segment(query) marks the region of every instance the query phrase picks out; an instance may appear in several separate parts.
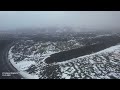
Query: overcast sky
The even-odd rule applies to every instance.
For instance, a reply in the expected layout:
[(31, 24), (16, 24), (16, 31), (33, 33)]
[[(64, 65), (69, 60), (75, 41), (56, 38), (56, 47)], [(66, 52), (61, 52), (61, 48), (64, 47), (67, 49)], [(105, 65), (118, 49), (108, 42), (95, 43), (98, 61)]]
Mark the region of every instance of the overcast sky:
[(0, 11), (0, 30), (7, 29), (12, 29), (28, 27), (38, 27), (55, 26), (74, 26), (92, 28), (102, 29), (107, 28), (120, 28), (120, 11)]

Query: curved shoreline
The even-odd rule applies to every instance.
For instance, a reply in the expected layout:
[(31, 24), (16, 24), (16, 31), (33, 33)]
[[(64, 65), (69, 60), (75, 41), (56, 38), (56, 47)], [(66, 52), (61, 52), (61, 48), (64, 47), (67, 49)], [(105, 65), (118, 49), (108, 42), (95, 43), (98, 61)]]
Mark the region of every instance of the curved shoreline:
[[(111, 48), (106, 49), (105, 50), (103, 49), (102, 51), (98, 52), (95, 53), (101, 53), (99, 52), (105, 51), (110, 49), (110, 50), (114, 48), (109, 49)], [(27, 78), (27, 74), (25, 77), (28, 79), (32, 79), (30, 78)], [(111, 47), (115, 47), (113, 46), (111, 46)], [(87, 55), (83, 56), (84, 57)], [(91, 53), (90, 55), (92, 55)], [(81, 58), (80, 56), (79, 58)], [(73, 59), (72, 61), (74, 61)], [(22, 74), (24, 74), (23, 72)], [(33, 79), (35, 78), (31, 78)], [(115, 46), (116, 47), (116, 44)], [(14, 66), (14, 65), (13, 64), (13, 66)], [(17, 68), (16, 67), (16, 69), (17, 69)], [(19, 71), (19, 70), (18, 69), (18, 71)]]
[[(7, 69), (8, 67), (9, 72), (14, 72), (19, 74), (12, 75), (10, 75), (14, 77), (11, 79), (24, 79), (24, 78), (19, 72), (13, 65), (10, 61), (9, 59), (8, 61), (8, 53), (10, 49), (13, 45), (15, 42), (14, 41), (4, 49), (4, 54), (3, 58), (4, 56), (4, 61), (2, 62), (6, 62), (4, 63), (8, 65)], [(12, 70), (9, 70), (10, 69)]]
[[(10, 49), (13, 47), (11, 46), (7, 54), (7, 58), (12, 69), (14, 69), (14, 71), (18, 72), (19, 76), (23, 79), (38, 79), (40, 78), (36, 78), (36, 77), (29, 74), (23, 70), (24, 71), (20, 70), (19, 69), (14, 61), (14, 60), (8, 58)], [(29, 62), (29, 61), (28, 60), (28, 62)]]

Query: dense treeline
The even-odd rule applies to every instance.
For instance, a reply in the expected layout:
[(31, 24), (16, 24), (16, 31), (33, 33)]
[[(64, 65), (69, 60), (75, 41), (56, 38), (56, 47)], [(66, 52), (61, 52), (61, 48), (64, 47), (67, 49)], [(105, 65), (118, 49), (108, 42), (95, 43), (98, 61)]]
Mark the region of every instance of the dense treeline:
[(31, 37), (32, 40), (37, 41), (52, 41), (50, 42), (54, 41), (52, 42), (61, 41), (67, 41), (73, 38), (73, 37), (77, 39), (78, 38), (79, 40), (80, 37), (85, 38), (97, 36), (95, 34), (87, 33), (89, 34), (85, 33), (59, 33), (61, 34), (58, 33), (56, 34), (39, 34)]
[[(53, 54), (45, 60), (47, 64), (48, 63), (59, 62), (65, 61), (70, 59), (79, 57), (85, 55), (90, 54), (94, 52), (97, 52), (101, 50), (105, 49), (109, 47), (117, 44), (120, 43), (120, 37), (116, 36), (112, 35), (114, 36), (104, 37), (94, 39), (89, 42), (86, 43), (86, 46), (80, 48), (74, 49), (68, 51), (64, 51), (59, 53)], [(99, 42), (100, 43), (93, 44), (91, 44), (95, 42)]]
[(58, 37), (54, 37), (50, 35), (37, 35), (31, 38), (31, 39), (35, 41), (46, 41), (44, 42), (49, 41), (53, 42), (60, 41), (67, 41), (67, 38), (61, 37), (63, 38)]

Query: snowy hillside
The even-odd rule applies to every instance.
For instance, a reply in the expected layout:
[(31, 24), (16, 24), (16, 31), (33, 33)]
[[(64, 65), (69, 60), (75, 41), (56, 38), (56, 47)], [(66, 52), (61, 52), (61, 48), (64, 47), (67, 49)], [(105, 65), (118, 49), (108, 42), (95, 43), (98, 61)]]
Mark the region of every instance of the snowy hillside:
[[(85, 33), (83, 34), (75, 33), (63, 34), (65, 33), (58, 35), (54, 36), (46, 35), (44, 37), (40, 36), (40, 41), (38, 38), (34, 37), (34, 39), (28, 40), (22, 40), (18, 42), (13, 46), (10, 49), (8, 54), (8, 58), (13, 65), (20, 73), (23, 77), (30, 79), (81, 79), (109, 79), (116, 78), (120, 79), (120, 43), (119, 45), (120, 39), (119, 34), (113, 34), (115, 35), (108, 34), (100, 35), (102, 34), (96, 35), (91, 33), (89, 34)], [(50, 61), (50, 63), (47, 63), (46, 60)], [(51, 42), (50, 37), (53, 38)], [(37, 39), (39, 40), (34, 40)]]
[[(120, 45), (117, 45), (106, 49), (93, 54), (87, 55), (80, 57), (72, 59), (67, 61), (56, 63), (49, 65), (47, 65), (43, 67), (42, 68), (40, 72), (40, 78), (57, 78), (70, 79), (74, 78), (79, 79), (102, 79), (119, 78), (120, 80)], [(43, 70), (45, 71), (42, 71)]]
[(106, 78), (120, 78), (120, 45), (116, 45), (116, 46), (111, 47), (107, 49), (100, 51), (94, 54), (87, 55), (80, 57), (72, 59), (68, 61), (66, 61), (50, 64), (49, 65), (44, 62), (45, 61), (41, 62), (38, 63), (29, 59), (28, 61), (27, 58), (26, 58), (18, 63), (17, 62), (16, 64), (12, 58), (11, 50), (9, 53), (9, 58), (14, 66), (23, 74), (23, 72), (27, 74), (29, 73), (26, 70), (30, 71), (28, 70), (33, 67), (35, 68), (36, 66), (36, 71), (35, 73), (35, 69), (33, 74), (31, 73), (29, 77), (27, 75), (27, 78), (31, 77), (32, 78), (63, 78), (67, 79), (72, 78), (91, 78), (95, 79)]
[[(50, 56), (52, 54), (57, 53), (61, 51), (68, 50), (74, 48), (81, 47), (81, 46), (78, 42), (74, 41), (73, 42), (73, 43), (71, 42), (73, 41), (69, 41), (68, 43), (64, 42), (57, 42), (59, 43), (51, 42), (44, 42), (46, 43), (40, 42), (35, 42), (32, 40), (23, 40), (20, 42), (16, 43), (16, 45), (15, 45), (9, 50), (9, 54), (8, 58), (11, 62), (20, 72), (20, 73), (24, 73), (23, 77), (25, 75), (27, 75), (27, 78), (38, 78), (38, 76), (37, 76), (39, 73), (40, 72), (38, 67), (39, 65), (39, 63), (44, 62), (44, 60)], [(68, 47), (68, 46), (70, 43), (71, 45), (72, 43), (72, 45)]]

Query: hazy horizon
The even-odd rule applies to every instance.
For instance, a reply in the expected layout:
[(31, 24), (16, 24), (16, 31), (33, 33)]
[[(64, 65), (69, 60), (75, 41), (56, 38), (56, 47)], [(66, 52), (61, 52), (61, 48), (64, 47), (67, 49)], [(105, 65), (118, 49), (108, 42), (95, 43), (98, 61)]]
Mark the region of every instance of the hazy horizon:
[(0, 31), (17, 29), (19, 30), (21, 28), (33, 28), (50, 27), (54, 26), (57, 27), (69, 26), (74, 27), (89, 28), (93, 28), (97, 30), (103, 29), (107, 30), (112, 29), (120, 29), (120, 11), (0, 11)]

